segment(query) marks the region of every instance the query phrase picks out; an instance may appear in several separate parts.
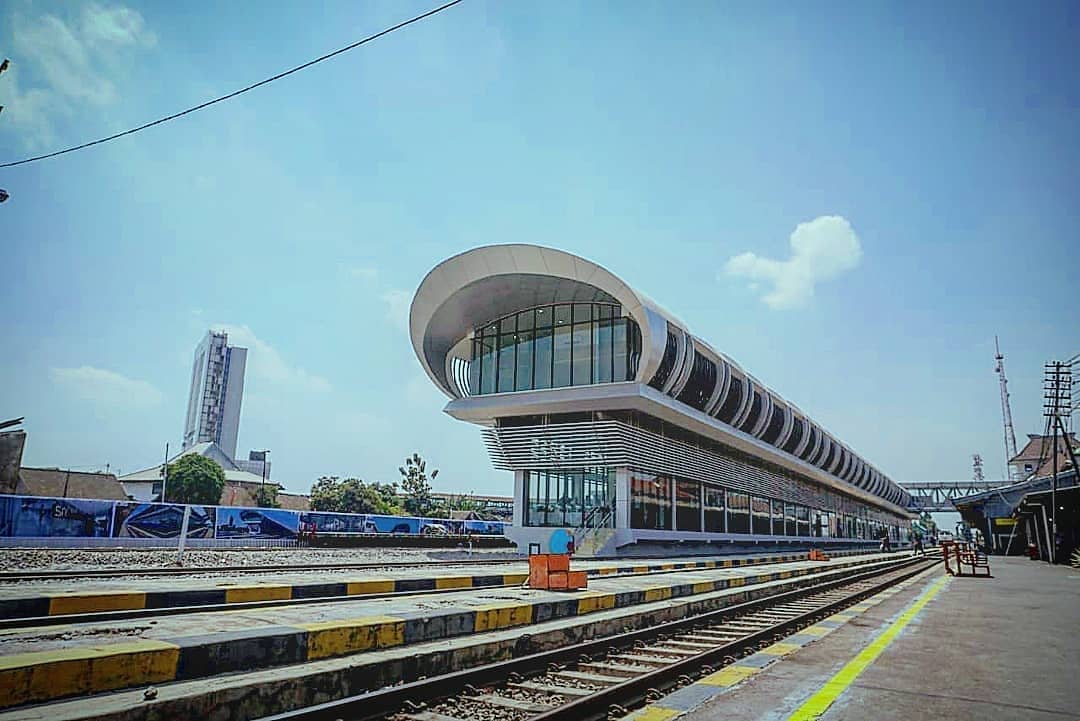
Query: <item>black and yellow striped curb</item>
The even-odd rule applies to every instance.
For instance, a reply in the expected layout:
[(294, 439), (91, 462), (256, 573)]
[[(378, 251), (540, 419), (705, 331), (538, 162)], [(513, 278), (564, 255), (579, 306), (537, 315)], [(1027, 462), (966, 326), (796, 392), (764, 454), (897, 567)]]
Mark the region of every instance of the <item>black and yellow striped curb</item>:
[[(144, 639), (0, 656), (0, 708), (157, 683), (205, 678), (228, 672), (257, 670), (379, 649), (425, 642), (585, 615), (596, 612), (803, 576), (821, 569), (818, 565), (688, 583), (657, 583), (630, 590), (608, 592), (592, 590), (563, 593), (544, 593), (545, 599), (524, 599), (482, 604), (300, 623), (258, 626), (247, 629), (156, 639)], [(839, 569), (864, 565), (881, 559), (865, 558), (830, 564), (830, 568)]]
[[(479, 588), (522, 584), (527, 579), (528, 573), (454, 575), (420, 578), (363, 578), (327, 583), (223, 585), (204, 589), (151, 591), (127, 589), (80, 592), (56, 592), (20, 598), (0, 599), (0, 618), (15, 619), (102, 612), (313, 598), (327, 598), (439, 590)], [(806, 560), (807, 553), (793, 553), (701, 561), (600, 567), (587, 570), (587, 575), (592, 578), (630, 574), (655, 573), (670, 571), (738, 567)]]
[(936, 573), (928, 583), (926, 574), (920, 574), (834, 614), (823, 620), (735, 662), (688, 685), (674, 691), (660, 700), (636, 711), (625, 717), (623, 721), (672, 721), (758, 674), (778, 660), (823, 637), (875, 606), (916, 584), (933, 585), (941, 580)]

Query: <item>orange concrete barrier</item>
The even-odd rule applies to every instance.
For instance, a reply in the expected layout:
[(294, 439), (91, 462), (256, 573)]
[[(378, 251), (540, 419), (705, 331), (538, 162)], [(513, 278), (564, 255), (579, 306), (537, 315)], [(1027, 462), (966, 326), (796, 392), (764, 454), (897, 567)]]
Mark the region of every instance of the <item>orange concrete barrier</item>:
[(554, 590), (579, 590), (587, 587), (587, 579), (585, 571), (569, 571), (569, 554), (531, 554), (529, 558), (529, 577), (528, 586), (535, 589)]

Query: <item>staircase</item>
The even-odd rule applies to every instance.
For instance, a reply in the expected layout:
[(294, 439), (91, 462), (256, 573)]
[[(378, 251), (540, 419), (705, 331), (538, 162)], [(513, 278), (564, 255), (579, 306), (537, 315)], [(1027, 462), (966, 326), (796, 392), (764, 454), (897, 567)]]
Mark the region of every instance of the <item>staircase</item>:
[(614, 553), (614, 548), (610, 547), (615, 535), (615, 529), (610, 527), (614, 512), (614, 506), (595, 507), (587, 513), (581, 525), (574, 530), (575, 548), (575, 555), (589, 557)]

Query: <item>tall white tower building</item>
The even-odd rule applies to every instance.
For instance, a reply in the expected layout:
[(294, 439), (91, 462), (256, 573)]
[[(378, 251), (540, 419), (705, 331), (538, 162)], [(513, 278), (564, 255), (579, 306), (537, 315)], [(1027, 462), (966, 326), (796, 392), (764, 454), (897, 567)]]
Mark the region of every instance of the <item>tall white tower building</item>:
[(201, 442), (215, 442), (231, 458), (235, 458), (246, 362), (247, 349), (229, 346), (227, 333), (209, 331), (195, 350), (189, 399), (182, 448), (186, 449)]

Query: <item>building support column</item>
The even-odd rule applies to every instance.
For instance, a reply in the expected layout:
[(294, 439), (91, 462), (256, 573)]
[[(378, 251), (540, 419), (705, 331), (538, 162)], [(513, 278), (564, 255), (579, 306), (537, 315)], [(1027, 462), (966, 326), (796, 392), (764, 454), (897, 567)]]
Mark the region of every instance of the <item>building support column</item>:
[(615, 496), (616, 502), (614, 524), (614, 528), (630, 529), (631, 486), (630, 482), (631, 470), (627, 467), (619, 467), (615, 469), (616, 475), (616, 492)]
[(528, 471), (520, 470), (514, 470), (514, 485), (512, 521), (512, 525), (520, 528), (524, 527), (525, 513), (526, 506), (528, 502), (525, 491), (525, 474)]

